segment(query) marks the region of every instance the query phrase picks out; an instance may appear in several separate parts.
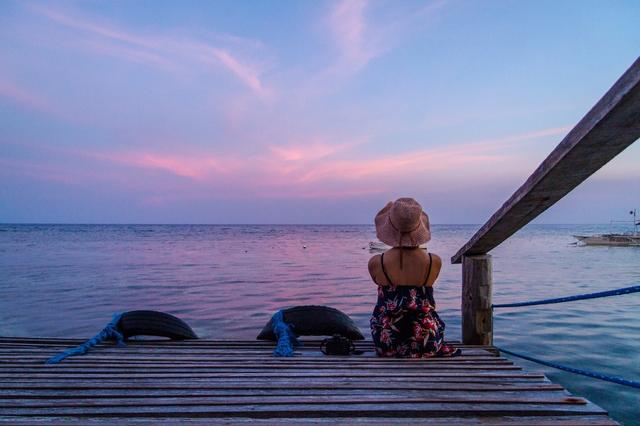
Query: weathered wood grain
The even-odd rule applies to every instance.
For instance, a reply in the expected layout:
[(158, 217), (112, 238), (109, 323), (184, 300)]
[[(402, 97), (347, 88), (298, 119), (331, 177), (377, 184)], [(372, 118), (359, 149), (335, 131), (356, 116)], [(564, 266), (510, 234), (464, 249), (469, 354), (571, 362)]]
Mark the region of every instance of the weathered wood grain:
[[(428, 425), (497, 425), (542, 426), (609, 426), (618, 424), (610, 419), (605, 415), (573, 415), (571, 416), (522, 416), (512, 417), (508, 416), (462, 417), (457, 416), (444, 418), (440, 417), (428, 418), (366, 417), (318, 417), (314, 418), (284, 417), (278, 419), (279, 424), (287, 425), (331, 424), (394, 425), (400, 426), (421, 424)], [(240, 417), (216, 419), (212, 418), (183, 418), (179, 420), (180, 424), (197, 425), (209, 425), (213, 424), (236, 425), (256, 424), (261, 425), (272, 425), (276, 422), (272, 419), (259, 419), (246, 417)], [(107, 424), (111, 425), (132, 424), (150, 424), (149, 419), (143, 418), (139, 419), (128, 417), (91, 418), (91, 424)], [(17, 426), (30, 426), (34, 424), (52, 424), (52, 418), (32, 416), (25, 421), (20, 417), (0, 417), (0, 422)], [(153, 417), (153, 424), (176, 424), (176, 417)], [(72, 417), (55, 417), (55, 424), (77, 423), (79, 419)]]
[(493, 331), (492, 292), (492, 264), (490, 255), (480, 255), (476, 256), (463, 256), (461, 309), (462, 315), (462, 339), (464, 343), (486, 345), (492, 344)]
[[(197, 388), (175, 389), (42, 389), (0, 390), (0, 406), (12, 400), (58, 400), (92, 398), (143, 398), (197, 396), (207, 397), (216, 396), (258, 396), (341, 395), (356, 396), (360, 395), (397, 398), (399, 394), (397, 389), (342, 388), (272, 388), (268, 389), (238, 388), (231, 389), (217, 388), (207, 389)], [(529, 398), (562, 398), (570, 396), (560, 385), (549, 386), (545, 388), (538, 386), (528, 388), (524, 387), (520, 388), (516, 387), (503, 388), (488, 386), (463, 387), (448, 385), (448, 387), (438, 387), (431, 389), (402, 389), (402, 395), (406, 397), (419, 397), (494, 398), (524, 397)]]
[[(75, 339), (38, 339), (0, 338), (0, 423), (21, 424), (109, 423), (113, 424), (204, 423), (245, 424), (251, 422), (290, 424), (326, 423), (383, 424), (433, 423), (464, 424), (612, 424), (605, 411), (584, 399), (572, 396), (561, 386), (550, 382), (543, 374), (524, 371), (509, 360), (498, 355), (493, 347), (484, 345), (462, 345), (464, 356), (457, 358), (437, 358), (421, 360), (379, 358), (372, 356), (330, 357), (319, 355), (319, 340), (302, 348), (294, 358), (272, 358), (273, 343), (259, 344), (252, 342), (133, 342), (122, 349), (109, 344), (101, 345), (86, 355), (71, 358), (56, 365), (44, 365), (43, 361), (59, 351), (82, 341)], [(371, 350), (371, 342), (363, 342), (359, 347)]]
[(524, 183), (451, 259), (451, 263), (460, 263), (463, 256), (486, 254), (562, 198), (640, 137), (640, 58), (638, 58), (599, 101), (565, 137)]

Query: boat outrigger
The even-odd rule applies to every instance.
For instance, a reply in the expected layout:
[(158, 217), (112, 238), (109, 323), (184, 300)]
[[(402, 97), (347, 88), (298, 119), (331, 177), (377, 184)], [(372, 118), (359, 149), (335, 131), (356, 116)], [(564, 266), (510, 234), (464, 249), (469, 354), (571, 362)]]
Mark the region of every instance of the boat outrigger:
[[(597, 245), (620, 246), (640, 246), (640, 232), (638, 232), (638, 226), (640, 226), (640, 222), (637, 218), (636, 209), (629, 212), (633, 217), (634, 233), (625, 233), (621, 234), (617, 233), (593, 235), (589, 236), (573, 235), (577, 240), (585, 245)], [(628, 220), (623, 222), (629, 222)]]
[[(369, 251), (373, 253), (374, 252), (383, 252), (392, 248), (392, 247), (384, 243), (377, 241), (370, 241), (369, 244)], [(425, 244), (420, 245), (419, 248), (426, 250), (427, 248), (426, 242)]]

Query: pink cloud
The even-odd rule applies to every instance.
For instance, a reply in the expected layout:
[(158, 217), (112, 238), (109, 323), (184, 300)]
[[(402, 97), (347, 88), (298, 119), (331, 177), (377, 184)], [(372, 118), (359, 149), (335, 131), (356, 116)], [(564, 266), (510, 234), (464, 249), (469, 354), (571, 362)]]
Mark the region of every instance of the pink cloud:
[[(180, 197), (198, 197), (213, 190), (226, 196), (274, 198), (283, 197), (306, 198), (333, 198), (381, 193), (398, 184), (414, 184), (418, 178), (441, 182), (446, 185), (455, 185), (463, 176), (465, 180), (475, 176), (486, 179), (498, 176), (516, 176), (536, 165), (518, 148), (522, 142), (538, 140), (545, 137), (564, 135), (569, 127), (557, 127), (487, 139), (385, 155), (367, 156), (366, 152), (356, 149), (363, 142), (359, 140), (331, 145), (318, 136), (281, 146), (265, 145), (263, 150), (250, 155), (213, 153), (206, 150), (186, 152), (161, 152), (149, 149), (109, 152), (100, 152), (47, 147), (51, 158), (59, 158), (67, 164), (70, 158), (85, 158), (77, 164), (91, 164), (84, 168), (60, 168), (80, 183), (84, 180), (110, 180), (129, 187), (131, 172), (101, 167), (98, 163), (87, 163), (87, 159), (130, 167), (136, 178), (136, 186), (154, 196), (164, 197), (168, 183), (174, 186), (172, 191)], [(133, 172), (136, 168), (166, 173), (162, 190), (158, 188), (155, 177)], [(46, 163), (41, 170), (31, 168), (31, 173), (56, 179), (57, 169), (49, 169)], [(182, 178), (173, 181), (170, 176)], [(161, 202), (156, 198), (148, 202)], [(58, 175), (60, 180), (69, 178)]]
[(367, 0), (342, 0), (331, 10), (328, 21), (330, 32), (337, 47), (340, 53), (340, 67), (345, 67), (353, 70), (357, 70), (365, 65), (379, 54), (380, 47), (375, 42), (371, 35), (366, 33), (368, 29), (368, 25), (364, 15), (365, 10), (368, 4)]
[(132, 62), (163, 69), (170, 72), (179, 72), (180, 66), (161, 55), (151, 51), (119, 45), (115, 45), (95, 40), (82, 39), (78, 41), (78, 45), (85, 48), (93, 53), (117, 58)]
[(194, 180), (202, 180), (216, 174), (226, 174), (232, 172), (237, 161), (229, 158), (222, 160), (216, 157), (209, 155), (195, 155), (193, 156), (162, 154), (150, 152), (121, 152), (119, 153), (96, 153), (86, 154), (92, 157), (117, 163), (126, 165), (148, 169), (154, 169), (164, 171), (180, 177), (188, 178)]
[(321, 159), (352, 148), (364, 142), (365, 141), (357, 141), (344, 144), (329, 144), (324, 142), (319, 138), (309, 138), (298, 144), (294, 144), (287, 146), (283, 146), (271, 145), (269, 148), (275, 161), (293, 162), (304, 163)]
[(259, 76), (257, 69), (241, 62), (230, 53), (227, 51), (222, 49), (214, 48), (213, 53), (216, 58), (238, 78), (255, 92), (265, 98), (271, 92), (264, 88)]
[(0, 97), (20, 106), (48, 115), (70, 121), (72, 120), (69, 115), (61, 110), (48, 100), (41, 96), (0, 78)]
[[(516, 147), (517, 143), (566, 133), (569, 127), (558, 127), (511, 135), (499, 138), (462, 143), (446, 146), (367, 158), (362, 153), (351, 149), (363, 142), (354, 142), (334, 145), (318, 142), (318, 138), (312, 138), (307, 142), (286, 146), (269, 146), (266, 151), (247, 156), (233, 155), (213, 155), (207, 152), (187, 154), (156, 153), (149, 151), (129, 152), (93, 155), (97, 158), (135, 167), (165, 171), (177, 176), (204, 183), (223, 178), (233, 180), (233, 189), (253, 193), (258, 189), (263, 193), (288, 193), (292, 191), (301, 196), (328, 192), (370, 191), (372, 179), (391, 177), (396, 181), (430, 173), (450, 179), (461, 174), (481, 174), (501, 163), (501, 171), (515, 173), (521, 170), (527, 159), (507, 149)], [(339, 189), (330, 191), (326, 185), (334, 185), (337, 181)]]
[[(70, 16), (43, 6), (33, 5), (29, 8), (34, 12), (56, 23), (76, 31), (84, 32), (94, 37), (91, 41), (84, 38), (72, 40), (75, 44), (85, 48), (92, 53), (105, 54), (125, 60), (173, 71), (188, 68), (188, 62), (222, 67), (257, 95), (264, 98), (273, 96), (273, 89), (267, 88), (262, 81), (260, 68), (247, 61), (241, 60), (239, 53), (231, 52), (229, 47), (224, 48), (194, 40), (160, 35), (142, 35), (113, 26), (95, 22), (85, 17)], [(225, 35), (218, 38), (236, 46), (261, 46), (261, 42), (246, 41), (236, 36)]]
[(72, 17), (46, 7), (33, 4), (29, 6), (31, 10), (53, 21), (68, 27), (97, 35), (114, 40), (152, 49), (157, 48), (158, 44), (144, 37), (139, 37), (124, 31), (111, 27), (99, 24), (89, 20)]
[(368, 55), (364, 52), (363, 39), (366, 26), (364, 15), (364, 10), (367, 4), (366, 0), (343, 0), (336, 5), (331, 14), (330, 22), (332, 31), (338, 46), (344, 55), (355, 61), (365, 59)]
[(517, 142), (537, 139), (548, 136), (563, 135), (569, 130), (570, 126), (565, 126), (511, 135), (500, 138), (476, 141), (444, 147), (410, 152), (379, 158), (357, 161), (351, 160), (347, 161), (343, 160), (323, 163), (311, 168), (298, 176), (300, 182), (311, 182), (321, 180), (358, 180), (368, 177), (386, 175), (405, 176), (434, 171), (453, 171), (465, 167), (467, 171), (472, 166), (484, 165), (492, 163), (497, 164), (506, 160), (513, 160), (513, 155), (504, 153), (503, 149), (511, 147)]
[(396, 6), (382, 12), (383, 18), (373, 19), (373, 13), (370, 9), (381, 4), (367, 0), (341, 0), (331, 9), (325, 21), (326, 27), (340, 54), (337, 62), (329, 67), (328, 74), (349, 74), (357, 72), (364, 67), (372, 60), (382, 55), (398, 42), (409, 30), (424, 27), (424, 19), (434, 13), (444, 5), (446, 1), (432, 1), (418, 8), (412, 7), (407, 9)]
[(76, 182), (74, 174), (59, 168), (32, 162), (10, 159), (12, 160), (0, 158), (0, 166), (4, 172), (6, 172), (39, 180), (66, 184), (70, 184)]

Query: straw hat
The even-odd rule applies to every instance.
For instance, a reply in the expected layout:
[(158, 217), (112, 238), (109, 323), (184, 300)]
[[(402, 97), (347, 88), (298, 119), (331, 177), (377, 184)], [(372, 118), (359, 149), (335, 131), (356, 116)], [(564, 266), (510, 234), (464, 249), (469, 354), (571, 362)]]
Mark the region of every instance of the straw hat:
[(393, 247), (415, 247), (427, 242), (431, 239), (430, 229), (428, 216), (424, 212), (420, 204), (414, 198), (399, 198), (394, 202), (390, 202), (376, 215), (375, 220), (376, 232), (378, 239), (384, 243)]

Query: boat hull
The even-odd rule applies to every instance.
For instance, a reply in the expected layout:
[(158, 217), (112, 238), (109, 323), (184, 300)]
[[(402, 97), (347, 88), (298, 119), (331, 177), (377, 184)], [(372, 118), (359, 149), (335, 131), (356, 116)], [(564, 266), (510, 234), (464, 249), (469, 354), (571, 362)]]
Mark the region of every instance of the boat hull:
[(582, 244), (587, 245), (612, 246), (640, 246), (640, 235), (630, 234), (607, 234), (601, 235), (584, 236), (574, 235), (574, 238), (578, 239)]

